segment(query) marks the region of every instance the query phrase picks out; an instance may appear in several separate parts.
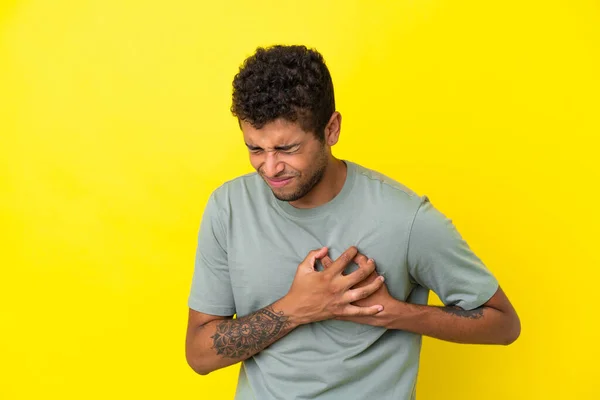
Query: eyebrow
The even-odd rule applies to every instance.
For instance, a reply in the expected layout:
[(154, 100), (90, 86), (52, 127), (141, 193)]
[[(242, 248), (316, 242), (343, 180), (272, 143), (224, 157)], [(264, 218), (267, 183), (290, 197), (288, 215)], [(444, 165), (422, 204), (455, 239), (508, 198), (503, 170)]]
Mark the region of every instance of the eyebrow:
[[(275, 146), (274, 149), (276, 150), (283, 151), (287, 151), (299, 146), (300, 146), (300, 143), (296, 143), (292, 144), (279, 146)], [(257, 146), (249, 145), (251, 144), (246, 143), (246, 146), (251, 150), (262, 150), (262, 148)]]

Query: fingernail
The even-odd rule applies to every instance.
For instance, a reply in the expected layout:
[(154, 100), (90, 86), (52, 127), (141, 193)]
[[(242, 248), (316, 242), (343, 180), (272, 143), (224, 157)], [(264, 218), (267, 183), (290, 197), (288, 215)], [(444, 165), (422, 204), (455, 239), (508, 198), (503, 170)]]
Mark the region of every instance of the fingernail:
[(368, 262), (373, 263), (374, 263), (374, 261), (371, 257), (370, 259), (369, 257)]
[(385, 281), (385, 278), (382, 276), (377, 277), (383, 282)]
[(378, 306), (377, 308), (379, 312), (383, 311), (383, 306)]

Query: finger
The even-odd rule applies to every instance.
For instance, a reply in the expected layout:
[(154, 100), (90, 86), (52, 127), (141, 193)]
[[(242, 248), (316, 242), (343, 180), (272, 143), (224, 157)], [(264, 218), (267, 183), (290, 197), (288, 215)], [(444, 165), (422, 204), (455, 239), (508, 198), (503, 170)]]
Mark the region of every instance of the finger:
[(376, 266), (374, 261), (370, 258), (364, 266), (360, 267), (348, 275), (344, 276), (344, 280), (343, 284), (346, 289), (350, 288), (360, 282), (361, 282), (371, 275), (372, 272), (375, 271)]
[[(373, 259), (369, 258), (368, 258), (364, 255), (360, 253), (358, 253), (354, 260), (354, 261), (359, 267), (360, 268), (368, 268), (368, 262), (372, 262), (375, 263)], [(379, 275), (376, 269), (377, 268), (375, 265), (375, 269), (370, 276), (372, 275), (377, 276)]]
[(343, 296), (343, 301), (345, 302), (352, 303), (357, 301), (368, 297), (379, 289), (383, 285), (384, 279), (383, 277), (378, 277), (370, 283), (366, 285), (359, 288), (353, 289), (348, 290)]
[(359, 252), (358, 252), (353, 261), (360, 266), (363, 266), (368, 260), (368, 258), (363, 254)]
[(315, 250), (311, 250), (300, 265), (303, 266), (308, 269), (314, 270), (314, 267), (317, 259), (320, 259), (326, 255), (328, 250), (327, 247), (323, 247)]
[(333, 260), (327, 255), (321, 259), (322, 266), (323, 264), (324, 269), (326, 269), (333, 264)]
[(384, 307), (381, 305), (377, 305), (366, 307), (360, 307), (352, 305), (348, 305), (344, 310), (342, 316), (370, 316), (375, 315), (383, 311)]
[(333, 274), (341, 274), (347, 266), (355, 257), (358, 251), (355, 246), (352, 246), (343, 252), (341, 256), (334, 261), (329, 267), (327, 271)]

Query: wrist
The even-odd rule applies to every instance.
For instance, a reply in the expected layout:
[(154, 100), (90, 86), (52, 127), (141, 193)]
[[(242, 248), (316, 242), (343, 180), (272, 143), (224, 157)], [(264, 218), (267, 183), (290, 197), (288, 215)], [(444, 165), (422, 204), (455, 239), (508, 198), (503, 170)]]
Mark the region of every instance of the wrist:
[(287, 322), (292, 329), (294, 329), (299, 326), (311, 322), (307, 317), (302, 315), (296, 301), (288, 295), (286, 295), (273, 304), (274, 308), (281, 313), (287, 318)]
[(385, 319), (383, 325), (386, 329), (405, 330), (407, 326), (407, 322), (411, 317), (411, 304), (394, 299), (384, 306)]

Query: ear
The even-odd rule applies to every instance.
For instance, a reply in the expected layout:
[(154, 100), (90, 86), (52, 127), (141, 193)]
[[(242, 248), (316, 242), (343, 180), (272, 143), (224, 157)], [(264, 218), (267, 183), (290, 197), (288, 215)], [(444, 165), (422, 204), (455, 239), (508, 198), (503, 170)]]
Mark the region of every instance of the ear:
[(332, 115), (325, 128), (324, 134), (325, 144), (329, 146), (333, 146), (338, 142), (341, 128), (341, 118), (342, 118), (340, 113), (336, 111)]

